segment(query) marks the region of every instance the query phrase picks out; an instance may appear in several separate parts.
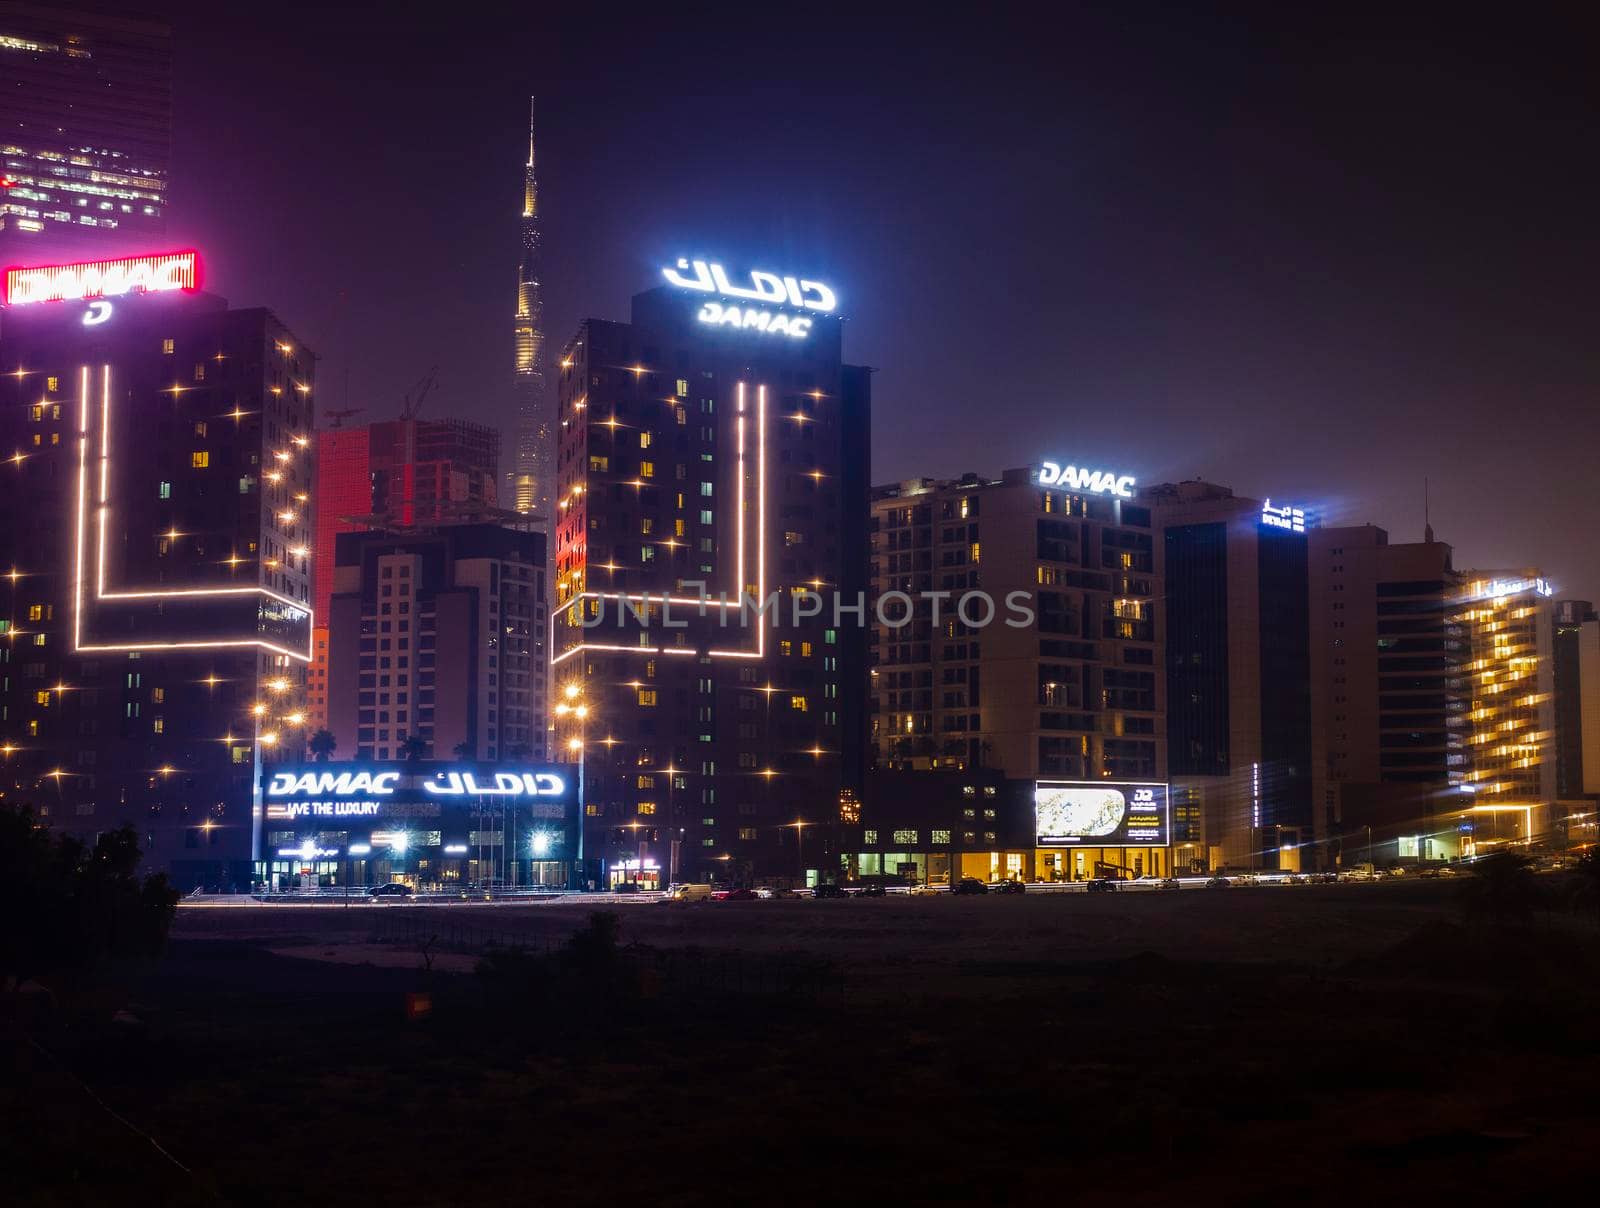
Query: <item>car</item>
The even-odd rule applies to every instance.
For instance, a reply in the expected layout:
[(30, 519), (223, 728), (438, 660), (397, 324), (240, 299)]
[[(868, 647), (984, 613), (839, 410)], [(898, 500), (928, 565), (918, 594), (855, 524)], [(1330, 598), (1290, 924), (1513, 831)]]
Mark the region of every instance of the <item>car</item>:
[(908, 892), (914, 896), (927, 896), (939, 894), (942, 891), (937, 887), (931, 884), (925, 883), (919, 883), (911, 886)]
[(1231, 882), (1227, 877), (1220, 875), (1215, 875), (1208, 879), (1205, 884), (1206, 888), (1214, 889), (1227, 888), (1231, 887)]
[(618, 894), (637, 894), (642, 892), (640, 885), (636, 882), (632, 881), (622, 881), (612, 886), (611, 892)]
[(860, 889), (860, 896), (867, 897), (887, 897), (887, 888), (880, 882), (868, 882)]
[(963, 877), (956, 883), (951, 892), (957, 895), (978, 895), (987, 894), (989, 890), (987, 884), (975, 878), (969, 877)]
[(1024, 894), (1026, 885), (1020, 880), (1004, 880), (994, 886), (994, 892), (1010, 895)]
[(1163, 890), (1176, 890), (1181, 889), (1181, 885), (1178, 879), (1174, 877), (1167, 877), (1160, 880), (1157, 888)]
[(831, 898), (845, 898), (847, 895), (843, 887), (836, 883), (828, 882), (820, 882), (814, 887), (813, 897), (818, 899)]
[(1118, 886), (1116, 879), (1106, 877), (1099, 877), (1086, 882), (1086, 892), (1111, 892), (1117, 890)]
[(755, 890), (747, 887), (736, 887), (715, 895), (718, 900), (729, 901), (751, 901), (758, 900), (758, 895)]
[(755, 890), (756, 896), (763, 900), (785, 900), (798, 896), (788, 889), (783, 887), (760, 887)]
[(403, 900), (413, 894), (410, 886), (400, 882), (391, 882), (372, 887), (368, 892), (369, 897), (376, 899), (394, 898)]
[(681, 883), (670, 886), (666, 895), (666, 900), (674, 902), (699, 902), (711, 900), (713, 893), (711, 885), (703, 883)]

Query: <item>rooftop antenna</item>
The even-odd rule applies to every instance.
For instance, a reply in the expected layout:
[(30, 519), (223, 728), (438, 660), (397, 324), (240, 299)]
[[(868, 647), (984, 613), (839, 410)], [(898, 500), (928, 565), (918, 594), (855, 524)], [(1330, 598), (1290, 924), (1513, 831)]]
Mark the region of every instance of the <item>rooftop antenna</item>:
[(1426, 543), (1433, 543), (1435, 539), (1431, 524), (1429, 494), (1429, 480), (1425, 475), (1424, 484), (1424, 510), (1425, 520), (1424, 539)]

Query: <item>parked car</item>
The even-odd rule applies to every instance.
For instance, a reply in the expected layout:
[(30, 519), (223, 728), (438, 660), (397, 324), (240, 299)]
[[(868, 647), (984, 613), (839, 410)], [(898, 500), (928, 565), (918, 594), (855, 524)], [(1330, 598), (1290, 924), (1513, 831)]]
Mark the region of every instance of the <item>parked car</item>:
[(1157, 888), (1163, 890), (1177, 890), (1182, 887), (1178, 879), (1174, 877), (1167, 877), (1160, 880)]
[(820, 882), (814, 887), (813, 894), (814, 898), (845, 898), (847, 895), (843, 887), (836, 883), (828, 882)]
[(1025, 884), (1020, 880), (1004, 880), (994, 886), (994, 891), (1001, 894), (1014, 895), (1025, 893)]
[(389, 898), (402, 899), (409, 897), (412, 893), (411, 887), (398, 881), (374, 886), (368, 892), (370, 897), (377, 899), (385, 899)]
[(1231, 882), (1227, 877), (1220, 875), (1214, 875), (1205, 882), (1206, 888), (1215, 889), (1227, 888), (1231, 887)]
[(921, 896), (936, 895), (942, 891), (933, 885), (926, 883), (919, 883), (911, 886), (908, 892), (914, 896)]
[(747, 887), (736, 887), (715, 895), (719, 900), (730, 901), (751, 901), (758, 900), (758, 895), (755, 890)]
[(702, 883), (683, 883), (670, 886), (666, 895), (667, 901), (682, 902), (699, 902), (711, 900), (713, 893), (711, 885)]
[(882, 882), (868, 882), (860, 889), (860, 896), (867, 897), (887, 897), (887, 890)]
[(618, 894), (637, 894), (642, 892), (639, 883), (632, 881), (623, 881), (613, 885), (611, 892)]
[(963, 877), (956, 883), (951, 892), (957, 895), (978, 895), (987, 894), (989, 888), (984, 882), (972, 877)]
[(1116, 891), (1118, 887), (1117, 881), (1108, 877), (1101, 877), (1089, 881), (1086, 886), (1087, 892), (1109, 892)]
[(763, 900), (785, 900), (795, 898), (797, 895), (787, 888), (781, 887), (763, 887), (756, 889), (756, 896)]

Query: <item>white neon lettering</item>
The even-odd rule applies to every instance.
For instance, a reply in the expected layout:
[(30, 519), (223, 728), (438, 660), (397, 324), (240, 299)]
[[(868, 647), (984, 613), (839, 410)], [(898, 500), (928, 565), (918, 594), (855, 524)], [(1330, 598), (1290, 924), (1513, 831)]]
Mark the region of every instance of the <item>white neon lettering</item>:
[(1122, 498), (1132, 498), (1135, 477), (1127, 475), (1119, 475), (1111, 471), (1083, 469), (1070, 465), (1064, 467), (1051, 461), (1041, 462), (1037, 481), (1042, 485), (1061, 485), (1070, 489), (1099, 494), (1107, 494)]
[(700, 322), (715, 326), (727, 326), (747, 330), (755, 330), (770, 334), (784, 334), (794, 338), (804, 338), (809, 335), (812, 322), (809, 318), (723, 304), (716, 302), (705, 302), (696, 315)]
[(89, 303), (82, 318), (83, 326), (97, 326), (106, 322), (112, 317), (113, 309), (111, 302), (100, 300)]
[(1261, 522), (1266, 525), (1303, 533), (1305, 529), (1305, 510), (1285, 505), (1275, 508), (1269, 499), (1264, 501), (1261, 516)]

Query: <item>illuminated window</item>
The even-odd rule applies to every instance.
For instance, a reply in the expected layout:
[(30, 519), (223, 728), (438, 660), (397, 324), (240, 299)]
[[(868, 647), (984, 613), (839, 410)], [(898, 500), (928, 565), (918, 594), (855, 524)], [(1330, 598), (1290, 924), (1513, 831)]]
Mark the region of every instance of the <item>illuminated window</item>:
[(930, 844), (937, 846), (946, 846), (952, 844), (952, 831), (947, 829), (932, 829), (930, 836)]
[(33, 644), (36, 646), (45, 646), (47, 643), (47, 635), (43, 633), (38, 633), (33, 635)]
[(981, 545), (978, 541), (970, 544), (970, 562), (977, 563), (981, 561)]
[(196, 451), (191, 453), (191, 464), (192, 468), (207, 468), (209, 465), (209, 452), (205, 451)]
[(699, 523), (702, 525), (709, 525), (713, 524), (713, 513), (709, 510), (701, 510), (699, 514)]
[(30, 620), (37, 621), (43, 619), (43, 612), (44, 606), (40, 604), (34, 604), (29, 607), (28, 616)]
[(164, 733), (164, 718), (158, 716), (152, 719), (152, 729), (153, 733), (158, 734)]
[(591, 472), (609, 472), (609, 460), (607, 457), (598, 455), (591, 455), (589, 461), (589, 468)]
[(198, 363), (194, 366), (193, 379), (196, 382), (203, 382), (205, 378), (205, 367), (203, 363)]
[(878, 832), (874, 829), (865, 829), (863, 832), (863, 844), (867, 846), (875, 846), (878, 842)]
[(158, 497), (162, 499), (168, 499), (171, 497), (172, 485), (170, 481), (160, 481), (158, 489)]
[(203, 438), (207, 437), (207, 424), (203, 421), (199, 421), (194, 424), (194, 433), (196, 437)]
[(655, 707), (657, 703), (657, 693), (655, 689), (638, 688), (637, 693), (637, 704), (641, 707)]
[(685, 535), (686, 531), (685, 521), (681, 518), (677, 518), (674, 522), (674, 535), (681, 537)]
[(790, 706), (793, 711), (808, 712), (808, 700), (806, 696), (802, 695), (791, 695), (790, 702)]
[(812, 642), (804, 641), (801, 644), (801, 655), (808, 658), (812, 656), (813, 650)]
[(640, 775), (636, 777), (636, 787), (645, 790), (653, 789), (655, 785), (654, 775)]
[(35, 404), (30, 408), (31, 419), (35, 422), (39, 422), (43, 420), (44, 408), (42, 404)]
[(780, 654), (785, 657), (792, 656), (792, 641), (785, 639), (780, 641)]
[(678, 379), (676, 383), (676, 395), (680, 398), (686, 397), (688, 392), (688, 381), (683, 379)]
[(35, 719), (28, 722), (28, 735), (36, 738), (39, 734), (39, 722)]
[(175, 349), (175, 343), (173, 338), (165, 338), (162, 342), (162, 353), (165, 355), (170, 355), (174, 353)]
[(59, 391), (59, 378), (55, 376), (49, 376), (47, 379), (47, 391), (51, 392), (55, 392)]
[(640, 801), (637, 806), (637, 812), (641, 815), (654, 815), (656, 812), (656, 804), (651, 801)]
[(651, 447), (652, 441), (652, 434), (646, 430), (639, 433), (639, 445), (641, 449), (647, 448)]
[(51, 432), (51, 446), (57, 446), (60, 444), (60, 432)]
[(600, 816), (602, 812), (602, 807), (598, 804), (591, 803), (587, 805), (585, 811), (586, 815), (591, 817)]
[(898, 845), (916, 845), (918, 841), (918, 831), (911, 829), (898, 829), (893, 831), (892, 838), (893, 842)]
[(640, 477), (645, 478), (654, 477), (654, 464), (650, 461), (640, 461)]
[(251, 748), (248, 746), (234, 746), (232, 749), (232, 762), (235, 764), (245, 764), (251, 762)]
[(44, 707), (49, 707), (50, 701), (50, 692), (47, 690), (39, 690), (35, 692), (35, 703)]

